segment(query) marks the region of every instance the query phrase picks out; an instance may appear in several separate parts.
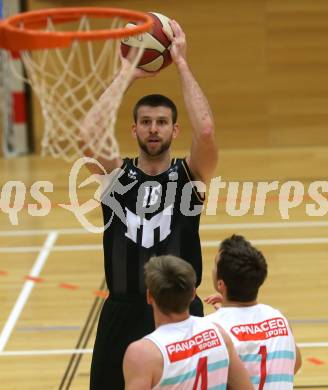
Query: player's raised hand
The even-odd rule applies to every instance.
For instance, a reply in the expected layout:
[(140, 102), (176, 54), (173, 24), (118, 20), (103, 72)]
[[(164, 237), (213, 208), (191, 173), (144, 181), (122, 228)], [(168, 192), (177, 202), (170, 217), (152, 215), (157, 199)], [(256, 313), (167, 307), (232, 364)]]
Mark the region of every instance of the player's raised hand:
[[(127, 57), (125, 59), (122, 54), (120, 55), (121, 65), (122, 70), (125, 71), (129, 70), (132, 66), (132, 64), (137, 54), (137, 52), (136, 48), (131, 48), (129, 53)], [(134, 80), (142, 78), (154, 77), (155, 76), (159, 73), (159, 71), (155, 72), (148, 72), (140, 68), (136, 67), (135, 67), (133, 71), (133, 74), (132, 79)]]
[(204, 302), (213, 306), (216, 310), (220, 308), (221, 306), (222, 300), (222, 296), (220, 293), (216, 293), (211, 295), (210, 295), (204, 299)]
[(168, 36), (170, 35), (166, 34), (168, 37), (172, 42), (170, 50), (170, 53), (173, 61), (177, 66), (181, 61), (186, 63), (187, 47), (185, 34), (183, 31), (180, 25), (174, 20), (170, 20), (170, 24), (173, 34), (173, 36)]

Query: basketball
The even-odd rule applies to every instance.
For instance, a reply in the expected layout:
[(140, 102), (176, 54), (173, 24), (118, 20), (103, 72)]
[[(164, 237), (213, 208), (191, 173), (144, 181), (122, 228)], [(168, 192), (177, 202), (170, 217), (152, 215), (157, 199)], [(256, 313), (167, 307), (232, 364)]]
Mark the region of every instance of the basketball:
[[(142, 44), (145, 44), (145, 49), (142, 57), (137, 67), (149, 72), (153, 72), (158, 71), (168, 66), (172, 61), (169, 49), (171, 44), (171, 42), (162, 30), (163, 29), (171, 37), (173, 34), (171, 27), (169, 23), (169, 18), (159, 13), (149, 12), (153, 19), (154, 23), (152, 31), (136, 36), (127, 37), (121, 40), (121, 51), (123, 56), (126, 57), (131, 47), (135, 47), (139, 48)], [(125, 27), (133, 26), (135, 24), (131, 22)]]

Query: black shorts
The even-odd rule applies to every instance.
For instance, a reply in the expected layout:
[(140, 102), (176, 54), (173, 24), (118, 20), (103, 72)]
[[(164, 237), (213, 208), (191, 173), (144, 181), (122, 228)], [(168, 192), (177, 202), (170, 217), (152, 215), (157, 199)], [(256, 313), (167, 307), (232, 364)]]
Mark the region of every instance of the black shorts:
[[(124, 390), (124, 383), (122, 363), (125, 351), (130, 343), (137, 340), (154, 331), (155, 327), (153, 318), (152, 307), (146, 303), (145, 297), (125, 297), (109, 297), (104, 303), (100, 316), (94, 348), (92, 360), (90, 380), (90, 390)], [(203, 304), (197, 296), (190, 306), (190, 314), (197, 316), (203, 316)]]

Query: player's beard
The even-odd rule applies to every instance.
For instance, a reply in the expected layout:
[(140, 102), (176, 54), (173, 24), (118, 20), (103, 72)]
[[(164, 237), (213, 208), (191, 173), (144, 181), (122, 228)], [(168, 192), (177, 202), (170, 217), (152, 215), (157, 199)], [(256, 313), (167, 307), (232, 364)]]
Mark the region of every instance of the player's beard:
[(153, 150), (148, 146), (147, 141), (145, 142), (141, 141), (141, 140), (138, 136), (137, 139), (138, 143), (140, 148), (149, 156), (154, 157), (156, 157), (160, 155), (170, 148), (172, 140), (172, 135), (168, 140), (159, 142), (159, 147)]

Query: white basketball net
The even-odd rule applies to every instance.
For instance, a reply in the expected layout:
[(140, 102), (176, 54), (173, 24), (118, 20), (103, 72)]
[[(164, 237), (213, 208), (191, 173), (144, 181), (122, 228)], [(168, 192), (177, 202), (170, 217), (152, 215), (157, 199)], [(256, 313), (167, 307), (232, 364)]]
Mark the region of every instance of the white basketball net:
[[(106, 131), (95, 124), (90, 130), (87, 141), (81, 137), (81, 124), (87, 113), (111, 82), (118, 70), (120, 63), (120, 41), (113, 39), (82, 42), (75, 40), (70, 48), (60, 49), (48, 49), (33, 51), (22, 51), (21, 56), (28, 75), (28, 82), (38, 97), (41, 105), (44, 122), (44, 134), (41, 145), (43, 155), (49, 155), (69, 161), (81, 157), (86, 149), (90, 149), (95, 158), (99, 157), (111, 160), (119, 155), (119, 148), (114, 135), (114, 129), (116, 121), (116, 115), (124, 93), (131, 79), (133, 71), (143, 52), (142, 47), (135, 57), (122, 82), (118, 83), (117, 88), (110, 97), (110, 101), (105, 105), (106, 109), (102, 113), (102, 124), (106, 122)], [(91, 30), (89, 17), (82, 16), (77, 27), (77, 31), (87, 31)], [(128, 22), (119, 18), (108, 20), (109, 28), (121, 28)], [(55, 31), (56, 27), (49, 17), (46, 30)]]

